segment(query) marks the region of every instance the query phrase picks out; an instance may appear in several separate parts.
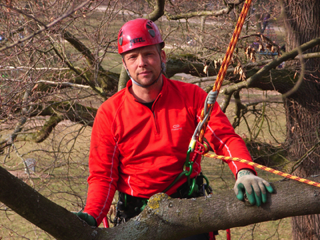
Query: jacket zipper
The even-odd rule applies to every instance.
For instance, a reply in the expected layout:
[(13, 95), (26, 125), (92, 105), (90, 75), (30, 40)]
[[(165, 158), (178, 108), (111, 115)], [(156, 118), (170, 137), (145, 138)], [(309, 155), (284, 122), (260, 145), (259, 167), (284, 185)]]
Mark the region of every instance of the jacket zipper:
[(150, 109), (153, 115), (154, 123), (156, 131), (156, 134), (159, 134), (159, 128), (155, 112), (154, 107), (155, 109), (155, 105), (158, 100), (160, 96), (160, 93), (155, 100), (152, 107), (150, 108), (152, 109)]

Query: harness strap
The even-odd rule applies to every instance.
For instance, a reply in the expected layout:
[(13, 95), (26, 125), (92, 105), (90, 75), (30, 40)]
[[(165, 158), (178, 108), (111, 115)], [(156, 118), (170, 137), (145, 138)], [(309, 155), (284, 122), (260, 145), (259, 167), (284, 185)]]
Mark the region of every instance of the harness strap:
[[(147, 204), (148, 200), (147, 198), (136, 197), (120, 192), (119, 193), (119, 200), (117, 204), (116, 215), (112, 222), (116, 226), (124, 222), (126, 222), (132, 218), (140, 214), (143, 210)], [(204, 196), (212, 193), (212, 189), (209, 185), (208, 180), (201, 172), (194, 180), (196, 186), (195, 189), (191, 195), (189, 195), (189, 185), (188, 181), (181, 185), (174, 194), (170, 195), (171, 198), (192, 198)]]

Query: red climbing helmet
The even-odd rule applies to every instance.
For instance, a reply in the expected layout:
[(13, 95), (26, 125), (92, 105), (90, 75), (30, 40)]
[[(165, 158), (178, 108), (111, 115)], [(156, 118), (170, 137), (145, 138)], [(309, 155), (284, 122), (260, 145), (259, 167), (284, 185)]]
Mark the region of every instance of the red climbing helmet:
[(158, 28), (153, 21), (147, 19), (140, 18), (129, 21), (123, 25), (118, 34), (118, 53), (121, 54), (136, 48), (143, 47), (151, 45), (160, 44), (164, 47), (164, 43), (159, 32)]

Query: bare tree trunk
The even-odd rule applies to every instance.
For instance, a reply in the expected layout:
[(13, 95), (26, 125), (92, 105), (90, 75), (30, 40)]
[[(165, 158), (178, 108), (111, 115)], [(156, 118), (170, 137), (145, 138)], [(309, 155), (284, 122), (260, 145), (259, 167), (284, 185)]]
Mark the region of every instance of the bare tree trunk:
[(124, 66), (122, 66), (120, 75), (118, 85), (118, 91), (119, 91), (124, 88), (125, 88), (127, 83), (129, 79), (129, 77)]
[[(320, 173), (320, 164), (319, 157), (320, 151), (319, 147), (320, 105), (319, 63), (319, 59), (310, 59), (304, 63), (307, 71), (304, 80), (299, 90), (288, 98), (285, 102), (287, 121), (287, 140), (290, 147), (289, 152), (293, 159), (298, 162), (293, 166), (296, 168), (295, 172), (298, 176), (305, 177), (315, 175)], [(316, 0), (305, 1), (301, 0), (285, 0), (284, 10), (286, 17), (285, 25), (287, 32), (287, 49), (290, 50), (306, 42), (316, 36), (320, 36), (320, 2)], [(309, 216), (292, 217), (292, 229), (293, 239), (297, 240), (312, 239), (320, 239), (320, 233), (319, 222), (320, 215), (309, 215)], [(311, 52), (319, 51), (319, 45), (311, 50)], [(311, 69), (316, 70), (312, 72)]]
[[(290, 151), (291, 156), (298, 160), (300, 165), (295, 172), (295, 174), (301, 177), (307, 177), (312, 175), (319, 174), (320, 165), (319, 156), (320, 152), (318, 147), (319, 143), (318, 135), (320, 120), (320, 107), (319, 102), (312, 104), (312, 106), (308, 104), (302, 105), (301, 101), (288, 100), (286, 104), (287, 110), (287, 119), (288, 135), (290, 135), (289, 141), (291, 146)], [(292, 231), (293, 239), (301, 240), (310, 239), (319, 239), (320, 235), (319, 220), (320, 215), (311, 215), (292, 218)], [(306, 94), (304, 98), (309, 98)], [(317, 101), (320, 101), (319, 96)], [(308, 152), (307, 157), (306, 152)]]

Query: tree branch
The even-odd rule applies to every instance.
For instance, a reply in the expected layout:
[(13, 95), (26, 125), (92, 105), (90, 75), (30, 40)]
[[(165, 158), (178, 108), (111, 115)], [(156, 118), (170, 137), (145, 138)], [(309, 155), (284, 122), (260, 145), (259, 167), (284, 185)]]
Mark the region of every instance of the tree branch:
[[(62, 34), (63, 38), (67, 41), (78, 51), (85, 57), (88, 63), (92, 68), (93, 69), (95, 69), (95, 65), (97, 60), (90, 50), (77, 38), (69, 32), (65, 30), (62, 30)], [(119, 75), (115, 74), (106, 70), (99, 64), (98, 70), (99, 80), (99, 84), (104, 92), (112, 91), (117, 87)], [(92, 72), (91, 77), (85, 77), (83, 76), (85, 80), (92, 88), (94, 90), (100, 94), (101, 96), (101, 92), (97, 91), (97, 89), (93, 80), (94, 79), (94, 75)], [(65, 61), (70, 69), (74, 71), (81, 76), (84, 75), (79, 73), (77, 69), (70, 64), (68, 64), (68, 61)], [(56, 49), (54, 50), (61, 59), (63, 57), (58, 53)], [(92, 79), (91, 81), (87, 79)], [(84, 74), (87, 75), (88, 73)]]
[(154, 9), (152, 13), (148, 14), (145, 18), (149, 19), (153, 21), (155, 21), (159, 19), (164, 13), (165, 0), (156, 0), (156, 4), (154, 5)]
[(40, 80), (36, 83), (38, 84), (42, 84), (41, 83), (55, 86), (56, 87), (65, 87), (80, 88), (91, 89), (91, 86), (86, 85), (78, 84), (67, 82), (57, 82), (45, 80)]
[(198, 11), (186, 13), (177, 14), (175, 15), (171, 15), (171, 14), (166, 12), (165, 15), (166, 15), (168, 20), (175, 20), (188, 18), (204, 16), (215, 16), (215, 17), (227, 14), (234, 8), (244, 2), (246, 0), (239, 0), (232, 3), (227, 3), (225, 8), (221, 9), (217, 11)]
[[(251, 206), (236, 199), (233, 190), (229, 190), (217, 195), (192, 199), (173, 199), (162, 193), (154, 195), (149, 201), (148, 205), (142, 213), (128, 222), (112, 229), (91, 228), (65, 209), (47, 199), (26, 184), (9, 173), (4, 169), (0, 167), (0, 201), (25, 218), (58, 239), (84, 239), (105, 240), (114, 239), (129, 240), (133, 239), (142, 240), (149, 240), (152, 236), (153, 240), (172, 239), (180, 239), (184, 237), (205, 232), (243, 226), (255, 223), (295, 216), (320, 213), (320, 192), (319, 188), (291, 180), (274, 183), (273, 186), (276, 190), (276, 194), (268, 195), (268, 202), (260, 207)], [(311, 180), (320, 181), (320, 176)], [(27, 200), (24, 196), (28, 196)]]
[[(82, 240), (94, 239), (98, 231), (93, 229), (83, 222), (79, 220), (71, 213), (64, 208), (54, 203), (40, 194), (35, 190), (25, 183), (12, 175), (0, 166), (0, 183), (1, 187), (0, 192), (0, 201), (5, 204), (20, 215), (29, 221), (52, 235), (58, 239), (77, 239)], [(65, 219), (71, 219), (71, 222), (67, 220)], [(24, 197), (28, 195), (28, 198)]]
[[(293, 59), (299, 54), (299, 52), (298, 48), (295, 49), (285, 54), (273, 61), (269, 63), (262, 68), (246, 80), (247, 81), (240, 82), (222, 90), (221, 93), (225, 94), (226, 95), (230, 95), (235, 91), (242, 89), (242, 88), (259, 87), (259, 84), (261, 81), (269, 71), (275, 68), (281, 63), (288, 60)], [(301, 51), (305, 51), (316, 46), (320, 44), (320, 38), (316, 38), (300, 46)], [(282, 89), (283, 92), (287, 91), (288, 87)], [(281, 71), (277, 71), (277, 75), (284, 71), (282, 69)], [(274, 90), (279, 90), (276, 85), (276, 87)]]
[[(95, 108), (82, 105), (78, 103), (74, 103), (70, 101), (66, 101), (62, 102), (49, 102), (50, 105), (44, 108), (41, 104), (39, 105), (34, 104), (30, 106), (34, 109), (32, 113), (29, 113), (29, 117), (42, 116), (50, 116), (40, 130), (35, 132), (25, 133), (21, 133), (21, 123), (19, 122), (17, 126), (20, 127), (8, 138), (0, 135), (0, 151), (2, 150), (13, 142), (12, 137), (17, 141), (33, 141), (38, 143), (43, 141), (47, 138), (58, 123), (64, 120), (68, 120), (89, 126), (93, 126), (93, 121), (97, 111)], [(25, 121), (27, 119), (22, 119)]]
[[(0, 48), (0, 52), (6, 50), (24, 42), (34, 37), (44, 31), (50, 28), (69, 16), (89, 3), (92, 0), (88, 0), (82, 3), (78, 6), (74, 8), (69, 10), (64, 14), (60, 17), (56, 19), (50, 23), (46, 25), (45, 26), (42, 22), (41, 25), (44, 27), (27, 36), (20, 40), (9, 45), (3, 46), (5, 47)], [(0, 6), (4, 6), (6, 5), (1, 4)], [(7, 7), (9, 7), (9, 6), (5, 6)], [(12, 9), (15, 10), (17, 9)], [(21, 14), (21, 11), (20, 12)]]

